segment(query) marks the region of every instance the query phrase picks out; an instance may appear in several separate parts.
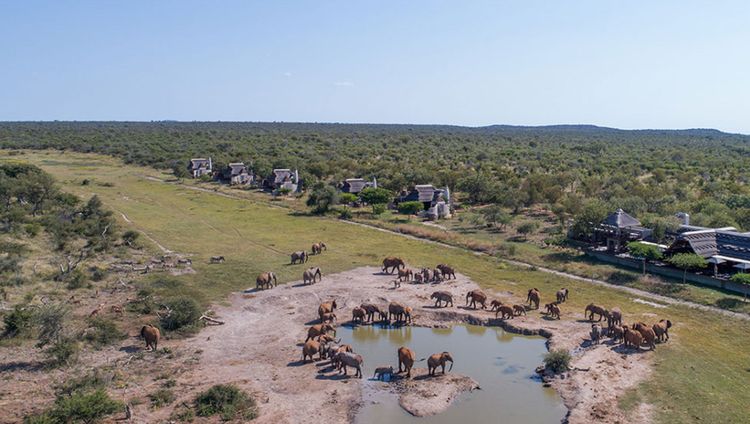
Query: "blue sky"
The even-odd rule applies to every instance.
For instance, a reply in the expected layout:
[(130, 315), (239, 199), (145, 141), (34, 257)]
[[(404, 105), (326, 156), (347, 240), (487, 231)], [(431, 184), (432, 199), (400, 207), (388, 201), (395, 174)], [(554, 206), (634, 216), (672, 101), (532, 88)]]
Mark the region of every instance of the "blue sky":
[(0, 120), (203, 120), (434, 123), (467, 125), (584, 123), (627, 128), (682, 128), (709, 127), (750, 134), (750, 2), (744, 1), (522, 1), (472, 2), (412, 1), (236, 1), (0, 1)]

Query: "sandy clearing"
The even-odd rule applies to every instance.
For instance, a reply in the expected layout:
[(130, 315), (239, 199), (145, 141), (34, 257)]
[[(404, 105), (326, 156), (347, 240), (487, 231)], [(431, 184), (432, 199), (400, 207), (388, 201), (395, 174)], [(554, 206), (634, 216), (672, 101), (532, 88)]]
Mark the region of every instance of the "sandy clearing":
[[(214, 310), (227, 325), (206, 328), (198, 336), (177, 343), (201, 354), (201, 360), (177, 378), (181, 387), (192, 388), (182, 392), (180, 401), (189, 401), (197, 392), (215, 384), (232, 382), (254, 394), (260, 401), (260, 423), (299, 423), (315, 421), (334, 423), (349, 423), (363, 403), (363, 385), (370, 392), (383, 384), (362, 384), (363, 380), (341, 377), (329, 369), (327, 361), (302, 364), (300, 343), (304, 342), (307, 326), (317, 322), (317, 306), (322, 300), (337, 299), (340, 322), (348, 321), (353, 307), (363, 302), (385, 305), (392, 300), (414, 307), (414, 325), (431, 327), (462, 323), (501, 326), (511, 332), (530, 335), (539, 334), (548, 337), (550, 348), (565, 348), (574, 352), (573, 366), (577, 369), (551, 381), (569, 410), (568, 421), (572, 423), (603, 422), (624, 422), (629, 418), (616, 408), (617, 400), (625, 390), (636, 385), (649, 376), (651, 352), (630, 353), (606, 344), (586, 347), (590, 323), (576, 321), (548, 320), (536, 311), (529, 311), (528, 315), (505, 321), (495, 319), (491, 312), (464, 309), (465, 292), (479, 287), (463, 276), (437, 286), (404, 284), (398, 290), (393, 287), (393, 276), (381, 275), (378, 268), (364, 267), (332, 275), (325, 275), (322, 282), (307, 287), (295, 282), (265, 291), (234, 294), (226, 305), (218, 305)], [(454, 293), (456, 307), (435, 310), (429, 296), (436, 288)], [(463, 390), (473, 387), (461, 378), (452, 380), (455, 385), (444, 390), (442, 399), (452, 399)], [(526, 288), (521, 286), (516, 294), (505, 292), (494, 296), (510, 303), (520, 303)], [(408, 398), (402, 402), (420, 413), (432, 414), (427, 403)], [(648, 405), (639, 407), (639, 422), (651, 422)], [(364, 376), (369, 379), (376, 364), (369, 364), (365, 357)], [(434, 397), (438, 392), (426, 386), (421, 388)], [(166, 418), (167, 411), (158, 411), (153, 417)], [(386, 385), (385, 390), (397, 390)], [(421, 384), (413, 380), (407, 384)]]

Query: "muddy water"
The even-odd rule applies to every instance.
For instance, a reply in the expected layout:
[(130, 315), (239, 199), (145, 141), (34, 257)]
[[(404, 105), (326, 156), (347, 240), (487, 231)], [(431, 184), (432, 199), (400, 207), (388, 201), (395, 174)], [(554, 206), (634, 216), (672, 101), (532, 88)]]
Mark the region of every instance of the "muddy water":
[[(371, 379), (374, 367), (392, 365), (397, 369), (397, 348), (405, 345), (415, 350), (418, 360), (434, 353), (450, 350), (455, 360), (453, 372), (469, 376), (479, 382), (481, 389), (463, 395), (446, 411), (438, 415), (420, 418), (412, 416), (400, 407), (395, 396), (386, 395), (376, 398), (375, 403), (367, 400), (356, 420), (357, 424), (389, 423), (393, 424), (412, 423), (437, 424), (487, 422), (520, 423), (559, 423), (566, 412), (561, 400), (553, 389), (543, 387), (540, 381), (534, 378), (534, 369), (539, 365), (546, 350), (544, 338), (520, 336), (509, 333), (497, 328), (465, 325), (459, 325), (446, 329), (435, 329), (415, 327), (387, 328), (372, 326), (338, 329), (343, 342), (352, 344), (356, 352), (362, 354), (365, 359), (364, 378)], [(372, 380), (365, 380), (362, 384), (369, 385), (381, 384)], [(419, 362), (415, 367), (426, 368), (426, 362)]]

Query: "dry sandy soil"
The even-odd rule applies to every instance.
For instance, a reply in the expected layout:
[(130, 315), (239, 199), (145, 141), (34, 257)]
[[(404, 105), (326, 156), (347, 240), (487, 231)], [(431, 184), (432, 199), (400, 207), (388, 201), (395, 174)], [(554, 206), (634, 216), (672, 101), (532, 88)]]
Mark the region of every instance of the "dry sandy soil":
[[(419, 379), (426, 369), (415, 367), (413, 379), (384, 383), (368, 380), (377, 364), (370, 364), (365, 357), (364, 380), (341, 376), (324, 361), (301, 363), (301, 348), (308, 326), (317, 322), (317, 307), (322, 300), (337, 299), (339, 321), (348, 322), (353, 307), (365, 302), (385, 306), (392, 300), (414, 307), (413, 326), (439, 327), (460, 323), (501, 326), (511, 332), (548, 337), (550, 348), (566, 348), (574, 352), (573, 370), (549, 381), (561, 395), (569, 412), (566, 418), (570, 423), (607, 422), (651, 422), (649, 405), (636, 407), (636, 416), (625, 417), (617, 408), (617, 397), (649, 376), (651, 352), (633, 352), (605, 343), (590, 347), (587, 339), (591, 324), (584, 321), (549, 320), (536, 311), (506, 321), (495, 319), (493, 312), (469, 310), (463, 306), (466, 292), (479, 287), (464, 276), (436, 286), (403, 283), (397, 290), (393, 285), (393, 276), (381, 274), (379, 268), (365, 267), (323, 277), (322, 282), (307, 286), (297, 282), (264, 291), (251, 290), (231, 296), (226, 303), (215, 308), (216, 314), (226, 325), (211, 326), (189, 339), (162, 341), (159, 353), (143, 352), (143, 343), (134, 334), (120, 345), (86, 355), (81, 361), (83, 368), (110, 367), (115, 397), (133, 403), (133, 423), (167, 422), (172, 411), (190, 403), (197, 393), (215, 384), (233, 383), (252, 394), (259, 402), (259, 423), (347, 423), (352, 421), (358, 409), (380, 391), (385, 395), (398, 395), (401, 406), (418, 416), (442, 412), (461, 392), (474, 389), (477, 384), (468, 377), (452, 374), (446, 377)], [(18, 422), (27, 413), (42, 408), (55, 397), (50, 383), (75, 373), (71, 370), (41, 373), (41, 359), (36, 349), (0, 349), (0, 409), (7, 411), (0, 415), (0, 423)], [(175, 379), (177, 400), (170, 406), (152, 410), (146, 395), (160, 388), (165, 379)], [(456, 307), (435, 309), (429, 296), (436, 289), (453, 292)], [(522, 293), (487, 293), (508, 303), (521, 303), (526, 294)], [(99, 303), (99, 299), (86, 299), (89, 308)], [(199, 418), (196, 422), (214, 422)]]
[[(301, 363), (301, 344), (305, 339), (308, 326), (317, 322), (317, 307), (322, 301), (336, 299), (338, 306), (337, 314), (341, 322), (349, 321), (352, 308), (364, 302), (385, 306), (392, 300), (414, 307), (413, 325), (435, 327), (460, 322), (484, 325), (499, 325), (510, 331), (529, 335), (540, 334), (549, 338), (550, 348), (567, 348), (575, 353), (572, 365), (577, 369), (552, 380), (551, 384), (559, 391), (569, 411), (567, 419), (570, 423), (650, 421), (647, 405), (638, 408), (639, 417), (624, 417), (616, 407), (618, 398), (626, 389), (636, 385), (648, 376), (650, 352), (630, 353), (606, 343), (588, 347), (589, 322), (549, 320), (534, 310), (527, 315), (504, 321), (495, 319), (493, 312), (468, 310), (463, 305), (466, 292), (479, 287), (463, 276), (437, 286), (405, 284), (395, 290), (392, 276), (382, 274), (378, 268), (365, 267), (333, 275), (325, 275), (321, 283), (305, 286), (298, 282), (260, 292), (253, 290), (232, 296), (228, 304), (214, 309), (226, 325), (205, 328), (196, 338), (178, 342), (201, 354), (201, 360), (177, 377), (179, 386), (196, 390), (182, 390), (185, 400), (213, 384), (233, 382), (260, 398), (260, 423), (351, 422), (357, 410), (363, 403), (362, 380), (340, 376), (328, 367), (327, 361)], [(424, 416), (440, 412), (462, 391), (474, 389), (474, 381), (457, 375), (455, 379), (440, 380), (440, 386), (415, 379), (407, 384), (423, 386), (418, 390), (410, 390), (415, 396), (400, 397), (400, 402), (407, 410)], [(429, 296), (436, 288), (454, 293), (456, 307), (435, 310)], [(521, 294), (491, 293), (490, 298), (498, 298), (509, 303), (521, 303)], [(396, 384), (367, 384), (368, 391), (375, 387), (403, 393)], [(365, 357), (365, 378), (371, 377), (375, 364), (368, 364)], [(433, 409), (425, 399), (440, 398)], [(415, 376), (425, 372), (417, 369)]]

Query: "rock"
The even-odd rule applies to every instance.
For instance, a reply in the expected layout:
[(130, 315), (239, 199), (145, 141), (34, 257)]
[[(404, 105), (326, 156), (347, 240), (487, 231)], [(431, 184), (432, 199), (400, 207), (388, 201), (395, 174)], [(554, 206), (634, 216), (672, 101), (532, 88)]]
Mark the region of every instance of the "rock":
[(481, 388), (476, 381), (469, 377), (457, 374), (438, 375), (431, 377), (427, 376), (427, 369), (412, 369), (412, 380), (398, 382), (399, 403), (401, 407), (412, 415), (420, 417), (438, 414), (446, 410), (461, 393)]

